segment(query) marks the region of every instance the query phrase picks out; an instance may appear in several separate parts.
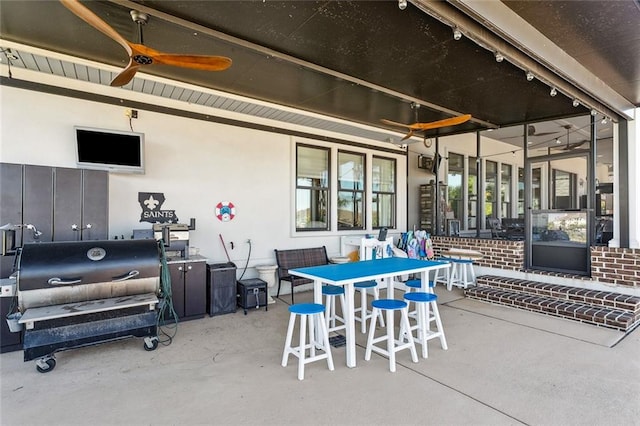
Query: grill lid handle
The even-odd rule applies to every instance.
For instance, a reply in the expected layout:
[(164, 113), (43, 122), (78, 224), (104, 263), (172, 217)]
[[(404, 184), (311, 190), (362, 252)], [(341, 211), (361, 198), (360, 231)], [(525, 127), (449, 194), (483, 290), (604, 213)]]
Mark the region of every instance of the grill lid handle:
[(67, 280), (57, 277), (53, 277), (48, 280), (48, 284), (53, 285), (71, 285), (79, 283), (83, 280), (79, 279), (67, 279)]
[(127, 280), (135, 277), (139, 275), (141, 273), (137, 270), (132, 270), (127, 273), (123, 275), (116, 277), (112, 277), (112, 282), (118, 282)]

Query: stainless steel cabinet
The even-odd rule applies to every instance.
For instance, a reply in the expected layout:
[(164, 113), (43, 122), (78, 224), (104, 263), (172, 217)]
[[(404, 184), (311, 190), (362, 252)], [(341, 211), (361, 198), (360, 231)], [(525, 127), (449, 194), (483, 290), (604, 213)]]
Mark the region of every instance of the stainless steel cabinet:
[[(22, 244), (38, 241), (45, 242), (53, 242), (53, 168), (44, 166), (25, 165), (23, 171), (23, 210), (22, 221), (18, 223), (33, 225), (36, 229), (22, 229)], [(38, 231), (39, 235), (34, 231)]]
[(54, 239), (57, 241), (74, 241), (81, 240), (81, 236), (79, 232), (72, 229), (73, 224), (82, 224), (82, 170), (76, 169), (68, 169), (56, 168), (53, 184), (54, 190), (54, 201), (53, 206), (54, 210)]
[[(0, 197), (2, 204), (0, 215), (0, 226), (8, 223), (33, 225), (35, 229), (21, 229), (16, 232), (16, 239), (19, 246), (25, 243), (36, 242), (91, 240), (108, 239), (108, 172), (104, 171), (62, 168), (4, 163), (0, 163), (2, 182), (0, 186)], [(74, 224), (78, 230), (72, 229)]]
[[(18, 164), (0, 163), (0, 226), (10, 224), (18, 224), (22, 223), (22, 197), (23, 189), (22, 170), (22, 165)], [(13, 271), (14, 256), (10, 255), (6, 256), (0, 256), (0, 278), (7, 278)], [(22, 246), (22, 236), (21, 232), (15, 232), (15, 246)]]
[[(108, 172), (93, 170), (83, 170), (82, 189), (82, 218), (81, 222), (84, 228), (81, 232), (82, 240), (91, 240), (108, 239), (108, 209), (109, 185)], [(91, 227), (87, 228), (90, 223)]]
[(54, 176), (54, 241), (98, 240), (108, 238), (108, 173), (103, 171), (56, 168)]

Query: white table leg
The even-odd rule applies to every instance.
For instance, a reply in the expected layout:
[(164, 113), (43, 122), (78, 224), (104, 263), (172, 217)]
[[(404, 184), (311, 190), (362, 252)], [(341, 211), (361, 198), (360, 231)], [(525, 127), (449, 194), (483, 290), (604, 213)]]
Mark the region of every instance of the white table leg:
[(355, 317), (354, 308), (355, 310), (354, 295), (355, 291), (354, 282), (345, 283), (345, 309), (344, 316), (346, 327), (346, 363), (348, 367), (352, 368), (356, 367), (356, 342), (355, 321)]
[(424, 270), (420, 272), (421, 280), (421, 289), (419, 289), (423, 292), (427, 292), (429, 293), (434, 291), (429, 286), (429, 272), (428, 270)]
[[(325, 335), (324, 337), (323, 329), (319, 323), (326, 316), (322, 315), (320, 319), (319, 317), (314, 315), (312, 319), (314, 328), (317, 330), (317, 341), (320, 342), (324, 341)], [(322, 285), (322, 281), (314, 280), (314, 303), (323, 305)], [(315, 342), (311, 341), (312, 348), (315, 348)], [(326, 336), (327, 338), (330, 336)]]
[(314, 280), (314, 303), (321, 304), (323, 304), (322, 293), (322, 281), (316, 280)]

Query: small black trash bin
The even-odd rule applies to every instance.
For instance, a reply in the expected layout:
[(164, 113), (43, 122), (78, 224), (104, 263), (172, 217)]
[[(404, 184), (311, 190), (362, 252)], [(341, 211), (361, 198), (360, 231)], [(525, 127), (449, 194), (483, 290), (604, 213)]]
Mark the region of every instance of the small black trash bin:
[(207, 264), (207, 313), (211, 316), (232, 313), (236, 312), (237, 303), (236, 280), (236, 265), (231, 262), (217, 264)]

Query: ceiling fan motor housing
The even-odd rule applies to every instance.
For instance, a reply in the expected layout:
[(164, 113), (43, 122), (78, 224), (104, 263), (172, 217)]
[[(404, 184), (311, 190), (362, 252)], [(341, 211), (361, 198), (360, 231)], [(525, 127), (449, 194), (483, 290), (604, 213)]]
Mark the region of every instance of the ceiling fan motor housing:
[(132, 10), (131, 9), (130, 14), (134, 22), (141, 25), (145, 25), (148, 21), (148, 15), (145, 13), (136, 10)]

